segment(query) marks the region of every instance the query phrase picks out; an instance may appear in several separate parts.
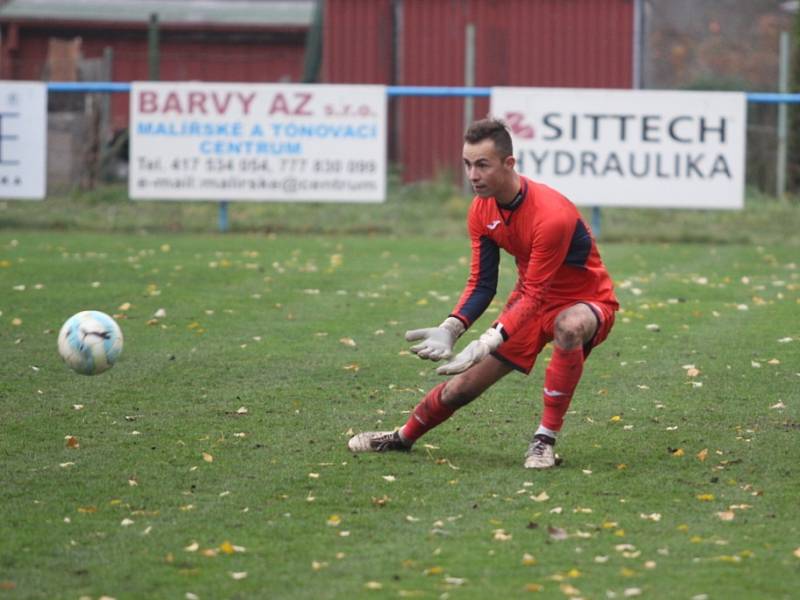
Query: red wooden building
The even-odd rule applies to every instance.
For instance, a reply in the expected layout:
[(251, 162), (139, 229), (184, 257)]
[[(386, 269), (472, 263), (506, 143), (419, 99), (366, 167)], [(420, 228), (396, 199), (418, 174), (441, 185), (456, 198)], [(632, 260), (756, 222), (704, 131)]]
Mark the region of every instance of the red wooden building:
[[(536, 86), (629, 88), (633, 85), (634, 0), (320, 0), (323, 4), (321, 67), (316, 80), (323, 83), (368, 83), (410, 86)], [(80, 38), (84, 57), (99, 57), (107, 47), (112, 49), (111, 80), (124, 81), (148, 79), (148, 16), (157, 11), (160, 25), (160, 79), (252, 82), (301, 81), (307, 42), (313, 32), (315, 0), (230, 0), (198, 3), (188, 0), (9, 0), (0, 6), (0, 77), (7, 79), (42, 79), (48, 58), (48, 40)], [(431, 177), (441, 170), (458, 171), (465, 102), (463, 98), (403, 98), (391, 100), (390, 158), (402, 168), (405, 181)], [(127, 126), (127, 96), (117, 93), (112, 100), (112, 128)], [(474, 100), (474, 117), (485, 116), (488, 110), (488, 99)], [(474, 35), (474, 61), (468, 43)]]
[[(0, 5), (0, 23), (2, 38), (0, 46), (0, 78), (21, 80), (62, 79), (48, 76), (48, 67), (63, 58), (52, 54), (62, 52), (62, 46), (53, 47), (51, 40), (80, 40), (80, 53), (84, 59), (99, 58), (110, 48), (111, 81), (120, 82), (149, 79), (148, 38), (150, 14), (158, 14), (159, 59), (159, 79), (167, 81), (201, 80), (210, 81), (255, 82), (296, 81), (302, 77), (306, 35), (312, 21), (314, 0), (285, 0), (265, 2), (238, 0), (199, 3), (188, 0), (10, 0)], [(113, 94), (112, 99), (112, 129), (126, 128), (128, 121), (128, 100), (125, 94)]]
[[(370, 83), (410, 86), (511, 86), (628, 88), (633, 87), (634, 0), (371, 0), (326, 0), (325, 6), (322, 81)], [(464, 123), (464, 100), (459, 98), (404, 98), (394, 103), (391, 156), (402, 168), (406, 181), (434, 176), (439, 169), (460, 170), (460, 152)], [(473, 81), (467, 77), (467, 31), (474, 31), (474, 52)], [(488, 99), (474, 101), (474, 117), (487, 115)]]

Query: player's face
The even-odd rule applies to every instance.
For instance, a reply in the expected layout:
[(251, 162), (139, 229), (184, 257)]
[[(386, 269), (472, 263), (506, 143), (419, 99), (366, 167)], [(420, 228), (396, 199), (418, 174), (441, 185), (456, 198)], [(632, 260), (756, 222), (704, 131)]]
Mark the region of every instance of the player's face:
[(463, 149), (463, 162), (466, 173), (476, 195), (484, 198), (495, 197), (506, 189), (509, 183), (509, 178), (513, 178), (514, 170), (513, 171), (514, 159), (511, 155), (504, 160), (500, 158), (494, 143), (491, 139), (485, 139), (475, 144), (465, 143)]

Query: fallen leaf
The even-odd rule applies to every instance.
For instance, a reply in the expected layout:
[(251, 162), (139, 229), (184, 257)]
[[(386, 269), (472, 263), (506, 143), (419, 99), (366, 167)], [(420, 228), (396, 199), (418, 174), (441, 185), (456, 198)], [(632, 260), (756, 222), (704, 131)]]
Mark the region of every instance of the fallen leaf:
[(344, 338), (340, 338), (339, 342), (344, 345), (351, 347), (356, 347), (357, 345), (354, 339), (353, 339), (349, 337), (342, 337)]
[(658, 522), (661, 520), (661, 516), (663, 516), (659, 513), (652, 513), (650, 514), (640, 513), (640, 517), (644, 520), (649, 520), (654, 522)]
[(713, 501), (715, 498), (713, 494), (707, 494), (709, 493), (705, 494), (699, 494), (695, 497), (700, 501), (707, 502)]
[(335, 514), (329, 517), (326, 522), (328, 526), (337, 527), (341, 524), (342, 520), (340, 516)]
[(708, 454), (708, 450), (709, 449), (705, 448), (699, 452), (696, 456), (696, 458), (702, 462), (706, 460)]
[(532, 555), (528, 553), (525, 553), (522, 558), (522, 564), (525, 566), (532, 566), (537, 564), (537, 562), (536, 558)]
[(543, 502), (549, 500), (549, 496), (546, 491), (543, 491), (539, 494), (534, 496), (530, 496), (530, 499), (536, 502)]
[(67, 448), (76, 449), (80, 447), (79, 441), (78, 441), (77, 437), (70, 435), (66, 435), (65, 438), (66, 442), (66, 446)]
[(529, 583), (524, 586), (524, 591), (529, 592), (541, 592), (544, 588), (541, 584), (535, 583)]
[(735, 517), (735, 513), (732, 511), (723, 511), (721, 512), (717, 512), (716, 515), (720, 520), (725, 521), (732, 521)]
[(202, 452), (202, 457), (204, 461), (209, 463), (213, 462), (214, 459), (212, 455), (206, 452)]
[(230, 542), (226, 540), (219, 547), (219, 549), (222, 553), (230, 555), (235, 553), (236, 551), (233, 546)]
[(383, 479), (388, 482), (392, 482), (396, 481), (396, 477), (392, 475), (385, 475), (387, 476), (382, 476)]
[(569, 537), (565, 529), (557, 527), (548, 526), (548, 533), (551, 539), (559, 541), (565, 540)]
[(185, 551), (190, 552), (195, 552), (199, 549), (199, 545), (198, 542), (194, 541), (192, 543), (184, 548)]
[(504, 529), (496, 529), (493, 533), (493, 539), (496, 541), (500, 541), (504, 542), (512, 540), (512, 534), (507, 533)]
[(237, 409), (236, 413), (240, 415), (248, 414), (248, 409), (245, 407), (243, 406), (238, 409)]
[(246, 573), (248, 572), (230, 572), (230, 576), (235, 580), (241, 580), (246, 578), (248, 574)]

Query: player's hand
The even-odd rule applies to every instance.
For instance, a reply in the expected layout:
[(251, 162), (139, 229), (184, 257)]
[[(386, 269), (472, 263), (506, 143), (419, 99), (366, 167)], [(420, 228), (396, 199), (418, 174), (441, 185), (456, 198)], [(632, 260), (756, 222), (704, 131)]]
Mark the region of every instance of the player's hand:
[(457, 354), (453, 360), (437, 368), (437, 373), (441, 375), (451, 375), (461, 373), (482, 360), (488, 355), (499, 347), (503, 340), (502, 334), (496, 329), (490, 328), (476, 340), (472, 341), (461, 352)]
[(465, 329), (463, 324), (460, 320), (449, 316), (440, 326), (407, 331), (405, 335), (406, 341), (414, 341), (423, 340), (418, 344), (413, 346), (409, 349), (421, 358), (437, 361), (451, 357), (454, 344)]

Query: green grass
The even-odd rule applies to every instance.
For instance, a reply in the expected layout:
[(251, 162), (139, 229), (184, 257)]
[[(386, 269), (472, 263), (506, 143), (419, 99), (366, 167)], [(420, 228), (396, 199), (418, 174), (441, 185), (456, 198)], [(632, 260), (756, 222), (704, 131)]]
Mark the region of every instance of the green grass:
[[(742, 213), (697, 213), (693, 224), (709, 243), (683, 243), (692, 219), (673, 231), (654, 214), (608, 211), (607, 233), (614, 240), (633, 222), (628, 238), (641, 240), (648, 229), (670, 243), (603, 242), (601, 249), (624, 306), (610, 339), (592, 354), (558, 447), (565, 465), (548, 473), (522, 470), (522, 453), (540, 412), (541, 363), (529, 378), (514, 373), (429, 435), (408, 455), (353, 456), (345, 450), (349, 431), (401, 425), (424, 391), (440, 380), (427, 363), (405, 353), (404, 330), (436, 323), (450, 310), (464, 282), (466, 252), (458, 197), (431, 193), (432, 200), (392, 201), (384, 207), (335, 208), (327, 220), (319, 207), (302, 207), (310, 234), (301, 235), (303, 218), (282, 205), (238, 207), (250, 216), (232, 222), (238, 234), (213, 235), (214, 211), (206, 205), (135, 205), (65, 198), (43, 205), (9, 203), (0, 214), (0, 581), (0, 599), (11, 598), (254, 598), (430, 598), (619, 597), (638, 588), (644, 598), (790, 598), (796, 595), (800, 540), (797, 434), (800, 427), (800, 287), (796, 208), (758, 200)], [(122, 359), (111, 371), (96, 377), (75, 376), (61, 362), (55, 349), (57, 329), (69, 315), (89, 307), (116, 314), (126, 338)], [(754, 233), (746, 230), (762, 219), (760, 208), (780, 217)], [(506, 257), (499, 302), (512, 285), (511, 263)], [(368, 235), (354, 235), (359, 220), (380, 224)], [(280, 217), (285, 226), (264, 227), (255, 217)], [(182, 225), (172, 228), (163, 216), (171, 210)], [(113, 207), (123, 215), (114, 222), (102, 215)], [(496, 313), (490, 312), (473, 330), (480, 333)], [(67, 448), (66, 435), (77, 436), (80, 448)], [(96, 215), (93, 227), (80, 222), (88, 212)], [(225, 542), (247, 549), (227, 554)], [(754, 235), (762, 245), (740, 243)], [(159, 307), (168, 315), (152, 322)]]

